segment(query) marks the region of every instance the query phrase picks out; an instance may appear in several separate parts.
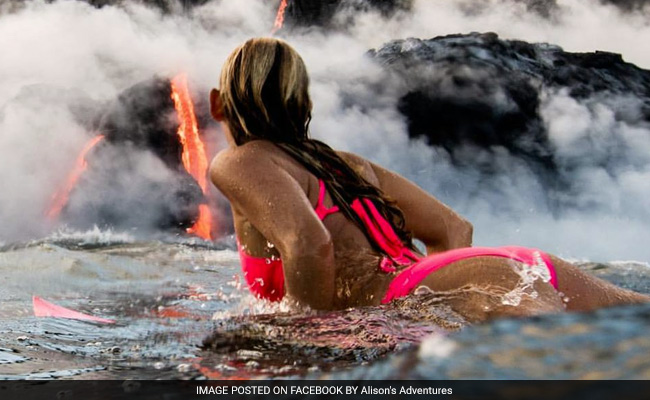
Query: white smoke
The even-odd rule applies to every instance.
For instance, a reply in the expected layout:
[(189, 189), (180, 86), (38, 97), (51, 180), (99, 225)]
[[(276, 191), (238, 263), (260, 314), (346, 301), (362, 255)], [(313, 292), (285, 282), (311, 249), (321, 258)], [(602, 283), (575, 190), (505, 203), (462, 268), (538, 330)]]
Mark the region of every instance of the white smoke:
[[(288, 34), (287, 39), (303, 54), (311, 73), (314, 108), (313, 133), (335, 147), (360, 153), (409, 177), (467, 216), (475, 225), (477, 245), (514, 243), (539, 247), (564, 256), (604, 260), (619, 259), (650, 260), (650, 251), (643, 245), (650, 232), (650, 218), (646, 198), (650, 191), (650, 154), (647, 150), (649, 126), (627, 125), (614, 115), (639, 113), (639, 105), (634, 98), (594, 99), (578, 103), (561, 91), (545, 93), (542, 102), (542, 116), (567, 170), (575, 157), (592, 160), (570, 175), (580, 179), (580, 190), (569, 194), (575, 207), (558, 212), (547, 205), (543, 188), (527, 165), (503, 151), (496, 163), (501, 174), (488, 179), (478, 171), (458, 170), (450, 163), (448, 154), (407, 137), (406, 124), (394, 105), (403, 89), (364, 54), (392, 39), (494, 30), (502, 37), (557, 44), (569, 51), (605, 50), (622, 53), (626, 60), (650, 68), (650, 56), (643, 45), (650, 40), (650, 25), (643, 14), (622, 14), (617, 8), (586, 0), (557, 1), (559, 7), (548, 19), (527, 11), (521, 3), (493, 0), (481, 2), (458, 1), (414, 0), (413, 11), (387, 20), (374, 13), (358, 15), (344, 32), (317, 32)], [(34, 1), (0, 14), (0, 194), (0, 240), (9, 242), (44, 234), (50, 228), (42, 216), (51, 196), (64, 179), (80, 149), (91, 136), (78, 116), (88, 107), (102, 107), (123, 90), (154, 75), (169, 76), (185, 70), (198, 93), (216, 85), (221, 64), (232, 49), (249, 37), (267, 35), (272, 26), (277, 1), (247, 0), (215, 0), (193, 10), (164, 15), (157, 10), (127, 2), (121, 7), (108, 6), (98, 9), (76, 1)], [(483, 149), (475, 149), (477, 158), (486, 156)], [(611, 155), (622, 158), (620, 163), (607, 158)], [(617, 152), (609, 151), (613, 142)]]
[[(83, 2), (61, 1), (49, 4), (35, 0), (0, 17), (0, 50), (3, 54), (0, 70), (0, 179), (3, 187), (0, 193), (0, 239), (20, 240), (42, 234), (52, 227), (44, 217), (52, 196), (62, 185), (73, 166), (80, 150), (96, 132), (90, 132), (70, 111), (85, 107), (106, 106), (123, 90), (155, 75), (170, 76), (185, 70), (195, 82), (196, 88), (214, 85), (223, 59), (233, 47), (249, 36), (267, 33), (269, 29), (258, 21), (272, 20), (272, 10), (261, 2), (215, 2), (202, 9), (202, 18), (193, 19), (174, 15), (163, 17), (158, 10), (128, 3), (123, 7), (104, 7), (99, 10)], [(125, 197), (138, 198), (140, 188), (132, 181), (130, 193), (124, 193)], [(166, 172), (151, 171), (162, 179)], [(93, 109), (85, 113), (89, 119), (92, 115)]]
[[(388, 99), (368, 99), (367, 87), (391, 83), (383, 73), (365, 65), (365, 74), (355, 73), (354, 66), (336, 58), (337, 69), (345, 72), (332, 80), (330, 62), (324, 66), (317, 53), (313, 58), (306, 52), (313, 76), (322, 77), (325, 103), (337, 107), (331, 93), (342, 93), (337, 104), (350, 104), (350, 95), (364, 105), (372, 104), (376, 107), (369, 111), (353, 105), (323, 121), (316, 117), (312, 126), (316, 132), (327, 132), (327, 141), (360, 153), (409, 177), (451, 205), (475, 224), (475, 244), (494, 245), (514, 243), (536, 246), (566, 257), (604, 260), (632, 258), (646, 261), (650, 256), (644, 245), (650, 232), (650, 204), (644, 199), (650, 192), (650, 125), (640, 117), (641, 101), (635, 97), (589, 98), (578, 102), (562, 91), (542, 93), (540, 113), (556, 152), (560, 176), (572, 179), (572, 190), (555, 195), (564, 208), (557, 209), (549, 198), (547, 190), (527, 164), (502, 149), (489, 149), (501, 155), (496, 158), (485, 149), (472, 148), (472, 156), (479, 164), (483, 158), (499, 174), (485, 177), (480, 171), (454, 168), (444, 150), (429, 148), (415, 141), (406, 142), (402, 132), (405, 128), (391, 101), (404, 92), (398, 87), (385, 89)], [(641, 50), (650, 33), (647, 14), (625, 14), (616, 7), (591, 1), (557, 1), (558, 7), (547, 17), (527, 11), (524, 4), (505, 1), (463, 2), (415, 0), (412, 12), (387, 20), (373, 13), (358, 15), (354, 25), (347, 28), (355, 44), (361, 42), (367, 47), (376, 48), (393, 39), (410, 37), (427, 38), (445, 34), (491, 31), (499, 33), (500, 37), (557, 44), (569, 51), (609, 51), (621, 53), (625, 59), (646, 67), (650, 66), (650, 54)], [(314, 90), (315, 103), (318, 111), (320, 90)], [(373, 82), (368, 85), (354, 85), (360, 79)], [(324, 43), (317, 42), (312, 48), (327, 48)], [(467, 10), (478, 5), (481, 9)], [(350, 15), (340, 19), (349, 21)]]

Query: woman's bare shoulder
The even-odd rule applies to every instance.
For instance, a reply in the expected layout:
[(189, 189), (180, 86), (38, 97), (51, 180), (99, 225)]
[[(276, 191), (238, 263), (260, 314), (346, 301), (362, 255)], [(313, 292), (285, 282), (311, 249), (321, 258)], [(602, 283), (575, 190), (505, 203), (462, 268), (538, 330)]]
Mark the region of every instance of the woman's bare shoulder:
[(217, 153), (210, 163), (209, 174), (212, 181), (217, 187), (221, 188), (224, 183), (224, 180), (230, 176), (229, 172), (237, 162), (238, 158), (238, 148), (229, 147)]
[(242, 179), (246, 176), (251, 175), (255, 175), (266, 172), (273, 168), (277, 167), (276, 157), (273, 156), (277, 152), (277, 148), (270, 143), (262, 141), (255, 141), (239, 146), (226, 148), (218, 153), (213, 159), (210, 166), (210, 177), (213, 182), (218, 188), (223, 189), (230, 185), (233, 180)]
[(359, 155), (354, 153), (343, 151), (338, 151), (337, 149), (336, 153), (346, 162), (358, 173), (368, 180), (373, 184), (377, 185), (378, 181), (373, 169), (372, 164), (370, 161)]
[(234, 170), (242, 172), (242, 168), (247, 170), (273, 161), (273, 154), (277, 152), (277, 148), (270, 143), (263, 141), (253, 141), (240, 146), (233, 147), (229, 147), (217, 153), (213, 159), (210, 166), (210, 173), (217, 176), (227, 174)]
[(350, 152), (338, 150), (336, 150), (336, 153), (347, 162), (356, 164), (361, 165), (369, 163), (369, 161), (357, 154)]

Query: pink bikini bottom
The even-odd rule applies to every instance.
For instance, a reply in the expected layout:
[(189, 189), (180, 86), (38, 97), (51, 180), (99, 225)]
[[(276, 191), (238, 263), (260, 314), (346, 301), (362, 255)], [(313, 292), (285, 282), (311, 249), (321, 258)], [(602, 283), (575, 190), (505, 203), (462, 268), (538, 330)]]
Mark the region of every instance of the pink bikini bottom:
[(550, 277), (549, 283), (557, 290), (557, 277), (555, 269), (549, 256), (545, 253), (537, 249), (513, 246), (505, 246), (503, 247), (473, 247), (456, 249), (430, 255), (421, 259), (400, 272), (391, 282), (385, 296), (382, 300), (383, 304), (388, 303), (394, 299), (408, 295), (430, 274), (454, 262), (473, 257), (486, 256), (508, 258), (531, 266), (543, 263), (548, 270)]

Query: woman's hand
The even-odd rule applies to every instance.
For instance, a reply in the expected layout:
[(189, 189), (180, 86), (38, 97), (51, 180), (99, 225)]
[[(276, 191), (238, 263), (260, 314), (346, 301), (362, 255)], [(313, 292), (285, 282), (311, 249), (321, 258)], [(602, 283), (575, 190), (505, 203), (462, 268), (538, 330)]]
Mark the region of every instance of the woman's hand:
[(426, 246), (428, 254), (464, 247), (472, 246), (473, 225), (450, 208), (412, 182), (396, 173), (383, 168), (370, 162), (383, 192), (395, 201), (404, 214), (406, 228), (413, 233), (414, 237), (422, 241)]

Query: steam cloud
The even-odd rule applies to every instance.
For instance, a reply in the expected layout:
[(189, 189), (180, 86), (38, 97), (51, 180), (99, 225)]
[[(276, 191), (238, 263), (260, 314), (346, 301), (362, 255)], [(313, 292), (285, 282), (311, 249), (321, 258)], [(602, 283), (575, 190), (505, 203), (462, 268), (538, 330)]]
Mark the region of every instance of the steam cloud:
[[(364, 54), (392, 39), (485, 31), (496, 31), (501, 37), (558, 44), (568, 51), (604, 50), (622, 53), (626, 60), (650, 69), (650, 56), (644, 44), (650, 41), (650, 25), (645, 13), (624, 13), (615, 7), (588, 0), (559, 1), (549, 17), (527, 10), (523, 3), (498, 0), (478, 2), (415, 0), (411, 11), (387, 20), (372, 12), (348, 17), (354, 22), (341, 32), (308, 31), (285, 36), (303, 55), (311, 72), (314, 107), (312, 133), (337, 148), (357, 152), (414, 180), (474, 222), (477, 245), (517, 244), (537, 246), (562, 256), (600, 260), (631, 259), (650, 262), (650, 249), (644, 245), (650, 235), (650, 210), (647, 199), (650, 194), (650, 123), (629, 124), (614, 116), (626, 114), (632, 121), (642, 105), (636, 98), (590, 98), (578, 102), (560, 90), (543, 92), (541, 115), (553, 142), (559, 146), (558, 158), (579, 182), (579, 190), (569, 193), (573, 206), (559, 211), (549, 209), (542, 184), (523, 162), (504, 152), (497, 160), (499, 173), (487, 181), (479, 173), (455, 168), (445, 152), (408, 138), (404, 119), (395, 105), (403, 88)], [(0, 177), (0, 242), (22, 240), (43, 235), (53, 228), (43, 216), (51, 196), (65, 178), (79, 150), (91, 136), (87, 119), (100, 107), (105, 107), (119, 92), (154, 75), (171, 76), (182, 70), (188, 73), (197, 92), (203, 92), (216, 85), (220, 68), (229, 51), (249, 37), (267, 35), (271, 28), (277, 3), (258, 0), (215, 0), (194, 9), (163, 15), (157, 10), (126, 2), (120, 7), (109, 6), (98, 9), (81, 2), (60, 1), (49, 4), (38, 0), (19, 7), (0, 2)], [(164, 181), (167, 175), (156, 162), (142, 162), (158, 180)], [(140, 186), (127, 180), (119, 185), (134, 198), (139, 197)], [(378, 86), (386, 96), (376, 97)]]

